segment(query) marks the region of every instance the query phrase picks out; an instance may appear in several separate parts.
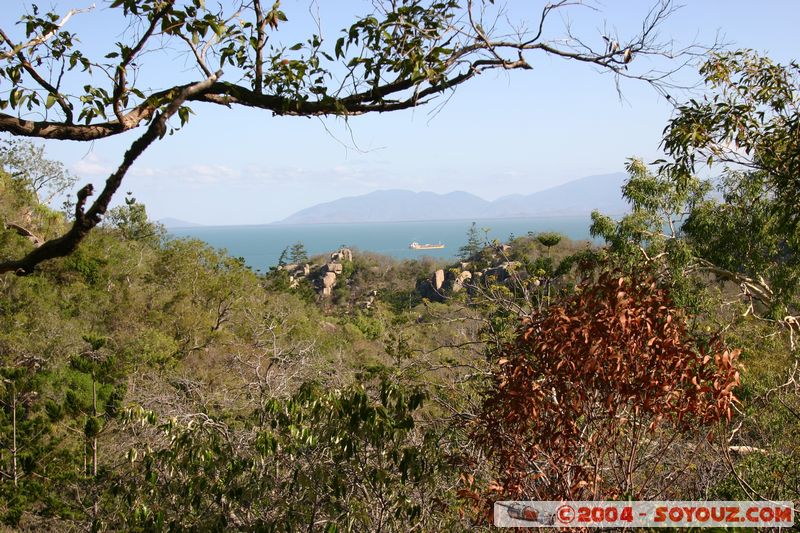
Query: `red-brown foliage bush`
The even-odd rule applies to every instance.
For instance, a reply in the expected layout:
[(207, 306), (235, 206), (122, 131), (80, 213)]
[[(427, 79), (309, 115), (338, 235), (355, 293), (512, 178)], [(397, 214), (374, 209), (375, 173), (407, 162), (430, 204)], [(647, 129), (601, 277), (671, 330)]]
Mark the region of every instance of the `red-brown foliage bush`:
[(650, 277), (632, 278), (607, 271), (579, 285), (575, 293), (525, 321), (516, 342), (506, 347), (500, 358), (492, 386), (484, 402), (475, 434), (498, 478), (490, 487), (496, 497), (512, 499), (601, 499), (621, 497), (646, 498), (645, 486), (666, 471), (654, 466), (677, 439), (707, 427), (730, 419), (734, 388), (740, 381), (734, 361), (739, 352), (727, 350), (718, 336), (699, 343), (688, 334), (684, 319), (665, 292)]

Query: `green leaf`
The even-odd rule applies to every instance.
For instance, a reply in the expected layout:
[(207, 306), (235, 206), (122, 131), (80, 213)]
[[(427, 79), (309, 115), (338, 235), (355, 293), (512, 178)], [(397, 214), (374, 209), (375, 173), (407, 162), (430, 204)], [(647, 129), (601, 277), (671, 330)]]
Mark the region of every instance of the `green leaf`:
[(335, 47), (335, 52), (337, 59), (343, 56), (343, 50), (345, 39), (346, 38), (342, 37), (337, 40)]

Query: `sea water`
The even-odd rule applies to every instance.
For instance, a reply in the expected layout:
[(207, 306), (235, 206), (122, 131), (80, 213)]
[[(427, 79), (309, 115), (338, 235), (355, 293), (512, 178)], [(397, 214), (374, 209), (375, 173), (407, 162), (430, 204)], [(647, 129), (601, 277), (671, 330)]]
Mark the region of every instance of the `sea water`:
[[(207, 226), (169, 229), (169, 234), (174, 237), (199, 239), (216, 248), (225, 249), (233, 257), (241, 257), (255, 270), (265, 271), (277, 264), (282, 251), (296, 242), (302, 243), (310, 256), (327, 253), (346, 247), (383, 254), (402, 259), (410, 259), (428, 256), (438, 259), (451, 260), (457, 257), (460, 247), (466, 244), (468, 231), (471, 225), (471, 220), (437, 221), (295, 225)], [(505, 241), (512, 236), (524, 236), (530, 233), (557, 232), (574, 240), (590, 240), (589, 229), (591, 223), (589, 216), (573, 216), (569, 217), (557, 217), (475, 220), (481, 239)], [(409, 250), (409, 244), (416, 241), (421, 244), (444, 244), (446, 248), (430, 250)]]

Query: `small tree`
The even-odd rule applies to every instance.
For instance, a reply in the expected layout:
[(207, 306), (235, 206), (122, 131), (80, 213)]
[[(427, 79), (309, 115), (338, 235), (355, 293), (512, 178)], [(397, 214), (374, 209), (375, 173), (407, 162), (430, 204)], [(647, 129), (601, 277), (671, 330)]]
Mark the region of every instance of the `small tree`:
[(18, 139), (11, 139), (0, 142), (0, 167), (10, 174), (13, 179), (20, 181), (35, 193), (36, 200), (41, 204), (49, 204), (54, 198), (70, 189), (75, 183), (77, 178), (67, 170), (61, 162), (52, 160), (46, 158), (44, 146), (39, 146), (28, 140)]
[(464, 260), (468, 260), (478, 254), (483, 248), (482, 242), (475, 222), (472, 222), (470, 227), (467, 232), (467, 243), (459, 249), (459, 257)]
[(48, 493), (48, 509), (58, 508), (65, 504), (65, 493), (50, 488), (67, 485), (75, 486), (74, 472), (69, 469), (70, 462), (63, 448), (63, 436), (54, 426), (45, 406), (49, 403), (45, 393), (49, 384), (48, 372), (40, 367), (41, 359), (26, 357), (0, 369), (0, 473), (4, 481), (0, 484), (0, 499), (3, 503), (0, 519), (3, 525), (18, 528), (23, 515), (33, 507), (41, 504), (43, 491)]
[(116, 207), (110, 210), (109, 215), (107, 220), (110, 224), (118, 229), (126, 240), (145, 240), (156, 242), (162, 237), (164, 232), (163, 227), (153, 222), (149, 221), (144, 204), (140, 203), (128, 192), (125, 199), (125, 205)]
[(278, 267), (282, 267), (286, 265), (287, 263), (287, 258), (289, 254), (289, 248), (288, 246), (284, 248), (279, 257), (277, 264)]
[(105, 423), (117, 415), (122, 398), (122, 390), (113, 387), (119, 372), (118, 361), (104, 350), (108, 339), (94, 335), (84, 335), (83, 339), (90, 347), (70, 359), (72, 370), (89, 377), (90, 389), (86, 390), (79, 386), (72, 390), (68, 390), (65, 399), (66, 411), (77, 419), (83, 421), (83, 430), (86, 446), (84, 465), (85, 474), (96, 477), (98, 473), (98, 437), (105, 428)]
[(297, 264), (303, 263), (308, 261), (308, 256), (304, 244), (301, 242), (297, 242), (292, 245), (290, 249), (289, 256), (291, 262)]
[[(540, 278), (544, 278), (546, 289), (547, 302), (550, 303), (551, 291), (551, 280), (554, 270), (551, 255), (551, 248), (561, 242), (562, 238), (560, 234), (553, 232), (547, 232), (538, 234), (537, 239), (539, 243), (546, 247), (547, 253), (547, 261), (537, 261), (536, 275)], [(545, 273), (540, 275), (539, 272)]]
[(491, 389), (484, 402), (475, 433), (498, 477), (493, 487), (497, 496), (514, 499), (552, 500), (557, 499), (588, 500), (621, 498), (648, 499), (664, 487), (650, 493), (652, 484), (662, 480), (659, 468), (675, 436), (695, 434), (719, 421), (729, 421), (739, 374), (734, 364), (738, 352), (727, 350), (718, 336), (698, 343), (689, 337), (682, 315), (674, 306), (667, 292), (646, 276), (630, 278), (609, 270), (581, 284), (574, 295), (527, 319), (516, 340), (501, 353)]
[(559, 234), (554, 232), (545, 232), (547, 233), (542, 233), (537, 236), (537, 239), (539, 243), (546, 247), (548, 256), (548, 258), (551, 257), (551, 248), (559, 244), (563, 237)]

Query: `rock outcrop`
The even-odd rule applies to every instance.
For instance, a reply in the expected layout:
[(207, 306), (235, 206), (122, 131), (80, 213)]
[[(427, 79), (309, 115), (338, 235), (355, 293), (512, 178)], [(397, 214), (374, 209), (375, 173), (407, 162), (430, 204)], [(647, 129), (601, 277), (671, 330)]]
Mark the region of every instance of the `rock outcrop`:
[(315, 288), (321, 297), (326, 298), (332, 295), (333, 288), (336, 284), (338, 276), (342, 274), (344, 270), (344, 261), (352, 261), (353, 255), (351, 249), (343, 248), (330, 254), (330, 261), (320, 264), (287, 264), (279, 267), (289, 274), (290, 288), (296, 288), (303, 279), (308, 280)]
[[(455, 295), (466, 291), (471, 294), (477, 286), (484, 284), (500, 284), (511, 285), (516, 282), (527, 280), (530, 276), (520, 261), (509, 261), (507, 255), (511, 250), (510, 245), (498, 245), (494, 247), (493, 264), (478, 270), (474, 262), (460, 261), (452, 264), (450, 268), (436, 270), (429, 278), (417, 283), (417, 292), (423, 297), (433, 301), (444, 301)], [(533, 284), (539, 283), (534, 279)]]
[(460, 271), (456, 268), (447, 270), (441, 269), (436, 270), (431, 277), (417, 284), (417, 292), (423, 297), (433, 301), (444, 301), (449, 293), (456, 293), (464, 289), (469, 283), (473, 276), (472, 272), (466, 271)]
[(330, 254), (330, 260), (312, 270), (312, 278), (316, 279), (316, 285), (318, 292), (323, 299), (332, 296), (333, 289), (337, 282), (338, 278), (344, 271), (344, 261), (352, 261), (353, 257), (352, 251), (347, 248), (342, 248), (337, 251)]
[(359, 303), (360, 307), (366, 310), (371, 309), (374, 305), (378, 294), (378, 290), (372, 290), (367, 296), (365, 300)]
[(343, 269), (343, 264), (336, 262), (331, 262), (324, 265), (324, 271), (329, 273), (333, 273), (337, 275), (342, 273)]
[(290, 288), (296, 288), (301, 280), (308, 277), (311, 273), (311, 269), (310, 265), (306, 264), (301, 265), (297, 264), (288, 264), (281, 267), (280, 268), (288, 272), (289, 278)]
[(431, 281), (432, 286), (435, 291), (439, 291), (443, 288), (445, 280), (445, 274), (443, 269), (438, 269), (434, 274)]
[(347, 248), (342, 248), (336, 252), (330, 254), (330, 258), (332, 262), (352, 261), (353, 255), (351, 250)]
[(332, 289), (336, 282), (337, 275), (333, 272), (328, 271), (330, 272), (326, 272), (322, 278), (322, 282), (321, 295), (324, 297), (329, 297), (332, 293)]
[(458, 293), (464, 288), (466, 284), (472, 280), (472, 274), (469, 270), (465, 270), (458, 274), (453, 281), (451, 289), (452, 293)]
[(513, 261), (509, 262), (504, 262), (496, 266), (483, 271), (484, 276), (493, 276), (497, 282), (505, 282), (511, 277), (513, 273), (517, 271), (521, 265), (521, 263), (517, 261)]

